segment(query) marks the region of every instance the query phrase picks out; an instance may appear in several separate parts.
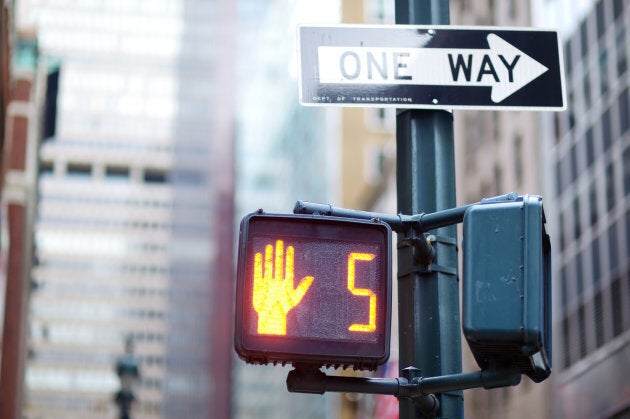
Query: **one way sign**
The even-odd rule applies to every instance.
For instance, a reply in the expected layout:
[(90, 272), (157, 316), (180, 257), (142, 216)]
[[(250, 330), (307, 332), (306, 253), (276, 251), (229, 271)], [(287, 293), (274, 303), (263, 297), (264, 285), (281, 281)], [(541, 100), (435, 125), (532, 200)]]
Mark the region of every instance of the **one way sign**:
[(300, 100), (302, 104), (316, 106), (362, 106), (445, 109), (459, 108), (476, 109), (496, 109), (563, 110), (566, 106), (561, 48), (557, 31), (486, 27), (421, 26), (397, 25), (393, 26), (337, 25), (331, 27), (299, 26), (300, 60)]

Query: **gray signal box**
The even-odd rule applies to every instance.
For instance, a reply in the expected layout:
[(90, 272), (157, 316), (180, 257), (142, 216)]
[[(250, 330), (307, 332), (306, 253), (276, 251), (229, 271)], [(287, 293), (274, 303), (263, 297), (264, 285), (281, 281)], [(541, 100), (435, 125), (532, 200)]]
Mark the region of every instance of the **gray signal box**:
[(505, 368), (516, 368), (536, 382), (545, 380), (551, 374), (551, 270), (550, 241), (545, 229), (545, 219), (541, 197), (526, 195), (515, 201), (477, 204), (468, 209), (464, 217), (463, 256), (463, 329), (465, 337), (477, 362), (482, 369)]

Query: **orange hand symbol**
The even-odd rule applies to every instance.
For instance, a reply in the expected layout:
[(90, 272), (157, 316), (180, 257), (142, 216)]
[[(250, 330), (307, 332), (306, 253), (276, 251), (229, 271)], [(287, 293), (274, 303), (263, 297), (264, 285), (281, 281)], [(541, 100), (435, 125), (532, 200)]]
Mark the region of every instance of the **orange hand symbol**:
[(256, 253), (254, 261), (254, 276), (253, 305), (258, 314), (258, 334), (286, 335), (286, 317), (289, 311), (300, 302), (308, 290), (314, 279), (313, 275), (302, 278), (296, 289), (294, 286), (294, 246), (288, 246), (286, 250), (286, 260), (284, 252), (284, 243), (281, 239), (275, 242), (275, 260), (273, 256), (273, 246), (269, 244), (265, 246), (264, 265), (262, 253)]

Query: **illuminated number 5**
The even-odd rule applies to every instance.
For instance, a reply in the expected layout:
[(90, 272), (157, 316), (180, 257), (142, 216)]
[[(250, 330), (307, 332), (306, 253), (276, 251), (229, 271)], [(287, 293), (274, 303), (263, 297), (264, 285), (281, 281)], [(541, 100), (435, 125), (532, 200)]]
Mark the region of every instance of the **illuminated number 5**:
[(368, 253), (353, 253), (348, 256), (348, 272), (347, 283), (348, 289), (353, 295), (360, 296), (369, 297), (369, 320), (368, 324), (352, 324), (347, 330), (359, 332), (372, 332), (376, 330), (376, 295), (371, 289), (361, 288), (355, 288), (355, 261), (372, 261), (376, 255)]

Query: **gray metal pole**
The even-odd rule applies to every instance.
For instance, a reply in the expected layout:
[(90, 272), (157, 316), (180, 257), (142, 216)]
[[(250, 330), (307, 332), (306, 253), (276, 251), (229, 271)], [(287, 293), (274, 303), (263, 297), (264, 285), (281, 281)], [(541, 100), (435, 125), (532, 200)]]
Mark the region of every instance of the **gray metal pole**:
[[(422, 376), (433, 377), (461, 372), (461, 344), (458, 283), (457, 274), (456, 225), (441, 228), (431, 231), (436, 237), (436, 257), (434, 265), (439, 268), (429, 273), (418, 273), (413, 264), (412, 249), (403, 247), (398, 250), (399, 345), (399, 365), (401, 369), (410, 366), (420, 368)], [(397, 123), (397, 177), (398, 211), (403, 214), (428, 213), (455, 207), (455, 187), (454, 142), (452, 113), (446, 111), (398, 110)], [(449, 0), (396, 0), (396, 24), (449, 25)], [(438, 417), (463, 418), (463, 398), (461, 390), (440, 394)], [(400, 399), (400, 419), (406, 419), (426, 416), (419, 407), (407, 400)]]

